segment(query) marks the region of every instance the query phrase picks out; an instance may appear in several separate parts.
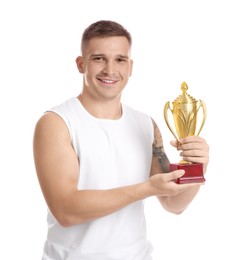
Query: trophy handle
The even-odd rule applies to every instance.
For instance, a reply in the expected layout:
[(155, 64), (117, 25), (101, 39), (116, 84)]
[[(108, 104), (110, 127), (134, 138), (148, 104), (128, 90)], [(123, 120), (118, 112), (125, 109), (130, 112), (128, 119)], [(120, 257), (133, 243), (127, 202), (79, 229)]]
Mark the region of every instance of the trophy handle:
[(206, 121), (207, 111), (205, 103), (201, 100), (199, 100), (199, 104), (197, 110), (197, 114), (200, 108), (202, 108), (203, 113), (203, 117), (202, 122), (200, 126), (199, 130), (196, 135), (199, 135), (204, 125), (205, 121)]
[(170, 107), (170, 103), (169, 101), (167, 102), (166, 103), (164, 107), (164, 118), (167, 125), (169, 129), (177, 141), (178, 143), (179, 141), (179, 140), (177, 136), (173, 130), (173, 129), (170, 124), (168, 120), (168, 111), (169, 109), (172, 113), (172, 111)]

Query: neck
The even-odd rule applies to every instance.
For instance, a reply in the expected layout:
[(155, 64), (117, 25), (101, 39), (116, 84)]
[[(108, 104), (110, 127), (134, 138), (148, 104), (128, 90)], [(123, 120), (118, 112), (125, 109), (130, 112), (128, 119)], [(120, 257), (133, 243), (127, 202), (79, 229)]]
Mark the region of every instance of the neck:
[(93, 116), (97, 118), (104, 119), (110, 119), (114, 120), (119, 119), (122, 115), (122, 108), (121, 104), (120, 99), (116, 100), (109, 100), (105, 102), (106, 101), (99, 101), (95, 99), (90, 99), (86, 98), (83, 94), (80, 94), (78, 97), (79, 100), (86, 110)]

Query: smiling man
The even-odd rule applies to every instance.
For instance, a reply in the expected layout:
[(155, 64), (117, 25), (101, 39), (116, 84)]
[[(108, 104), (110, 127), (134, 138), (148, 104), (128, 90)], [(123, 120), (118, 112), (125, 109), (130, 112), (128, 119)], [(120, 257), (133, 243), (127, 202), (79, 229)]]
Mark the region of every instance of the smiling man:
[[(156, 196), (163, 207), (171, 213), (180, 214), (191, 202), (199, 190), (201, 183), (183, 184), (177, 184), (173, 181), (185, 173), (181, 170), (169, 172), (169, 161), (164, 151), (161, 133), (155, 122), (146, 114), (135, 110), (121, 102), (122, 91), (127, 84), (132, 72), (133, 62), (131, 58), (131, 49), (132, 41), (129, 32), (118, 23), (111, 21), (99, 21), (90, 25), (83, 33), (81, 45), (81, 55), (75, 60), (79, 71), (83, 76), (83, 82), (82, 91), (78, 97), (74, 97), (48, 110), (37, 122), (34, 135), (34, 156), (37, 175), (48, 207), (48, 233), (44, 248), (42, 260), (152, 260), (152, 246), (146, 236), (146, 225), (143, 206), (143, 202), (147, 197)], [(188, 161), (203, 163), (205, 172), (208, 161), (208, 145), (203, 138), (196, 136), (184, 138), (179, 148), (184, 159)], [(176, 148), (176, 141), (170, 143)]]
[(83, 85), (83, 89), (79, 99), (83, 105), (93, 116), (103, 118), (116, 119), (122, 116), (120, 100), (122, 92), (127, 83), (132, 71), (132, 61), (130, 58), (130, 44), (127, 38), (123, 36), (111, 36), (109, 37), (96, 37), (92, 40), (84, 39), (82, 46), (82, 56), (79, 56), (76, 60), (79, 72), (84, 74)]

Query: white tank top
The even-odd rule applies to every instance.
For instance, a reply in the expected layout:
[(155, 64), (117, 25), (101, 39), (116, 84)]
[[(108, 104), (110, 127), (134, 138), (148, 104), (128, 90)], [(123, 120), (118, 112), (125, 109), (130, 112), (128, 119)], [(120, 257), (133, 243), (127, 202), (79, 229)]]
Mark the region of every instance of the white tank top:
[[(122, 116), (119, 120), (99, 119), (94, 117), (88, 113), (77, 98), (73, 97), (64, 103), (49, 110), (55, 112), (63, 119), (69, 130), (71, 138), (71, 142), (79, 159), (80, 165), (80, 172), (78, 185), (78, 189), (109, 189), (143, 182), (149, 178), (152, 155), (152, 146), (154, 133), (152, 122), (150, 117), (127, 106), (122, 106), (123, 112)], [(49, 210), (48, 214), (48, 233), (42, 260), (152, 260), (151, 255), (152, 247), (146, 236), (146, 228), (143, 204), (142, 200), (129, 205), (118, 211), (107, 216), (88, 222), (68, 227), (62, 227), (53, 216)]]

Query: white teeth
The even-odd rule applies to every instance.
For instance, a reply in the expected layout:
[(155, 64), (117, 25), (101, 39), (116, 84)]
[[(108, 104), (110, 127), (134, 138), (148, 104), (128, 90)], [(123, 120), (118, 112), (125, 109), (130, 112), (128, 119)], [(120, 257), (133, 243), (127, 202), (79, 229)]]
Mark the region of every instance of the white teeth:
[(114, 82), (110, 80), (102, 80), (103, 82), (111, 84), (112, 83)]

